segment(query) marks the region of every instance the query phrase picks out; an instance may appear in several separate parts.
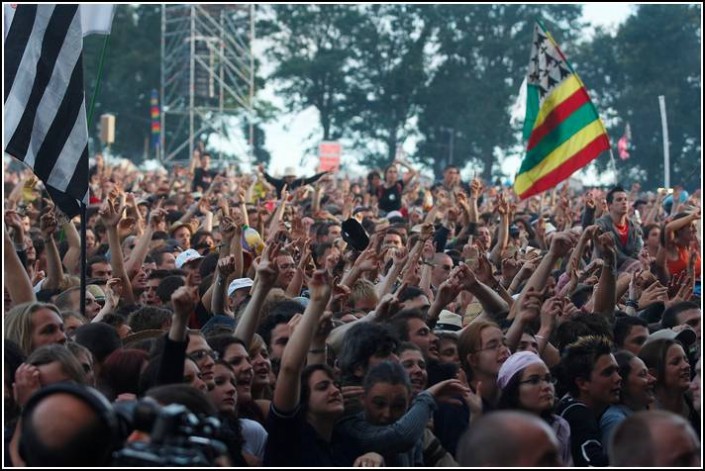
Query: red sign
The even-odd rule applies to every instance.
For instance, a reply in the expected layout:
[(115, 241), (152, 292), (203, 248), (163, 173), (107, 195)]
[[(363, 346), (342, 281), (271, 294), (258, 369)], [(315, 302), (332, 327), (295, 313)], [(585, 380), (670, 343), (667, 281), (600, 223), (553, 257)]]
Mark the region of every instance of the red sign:
[(342, 147), (339, 142), (329, 141), (324, 141), (319, 144), (319, 167), (318, 171), (321, 172), (325, 171), (338, 172), (340, 165)]

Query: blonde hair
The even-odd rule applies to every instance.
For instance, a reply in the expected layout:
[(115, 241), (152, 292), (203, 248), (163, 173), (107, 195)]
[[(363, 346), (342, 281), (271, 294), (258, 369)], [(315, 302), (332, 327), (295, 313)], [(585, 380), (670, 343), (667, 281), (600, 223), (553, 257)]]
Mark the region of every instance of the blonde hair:
[(4, 337), (16, 343), (27, 356), (33, 351), (32, 341), (32, 332), (34, 328), (33, 321), (33, 314), (41, 309), (48, 309), (54, 312), (61, 317), (59, 309), (53, 304), (44, 303), (36, 302), (23, 303), (14, 307), (5, 315), (4, 324)]
[(267, 347), (263, 339), (259, 334), (255, 333), (253, 336), (248, 348), (248, 352), (251, 356), (258, 351), (263, 348), (267, 349)]
[(353, 306), (359, 301), (365, 299), (373, 299), (376, 305), (379, 301), (379, 299), (376, 293), (374, 284), (370, 281), (365, 279), (359, 279), (353, 284), (350, 298), (350, 302)]

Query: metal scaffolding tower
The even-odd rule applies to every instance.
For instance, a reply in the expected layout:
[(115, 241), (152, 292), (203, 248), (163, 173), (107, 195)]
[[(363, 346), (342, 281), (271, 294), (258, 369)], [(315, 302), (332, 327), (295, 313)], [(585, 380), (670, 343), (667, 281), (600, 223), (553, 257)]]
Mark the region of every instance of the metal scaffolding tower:
[[(214, 131), (224, 136), (228, 118), (234, 116), (246, 118), (250, 126), (250, 144), (252, 140), (252, 119), (254, 88), (254, 58), (252, 48), (254, 40), (254, 5), (213, 4), (209, 5), (166, 4), (162, 6), (161, 75), (161, 100), (162, 106), (160, 160), (164, 162), (189, 160), (197, 139), (204, 131)], [(251, 153), (251, 144), (247, 150)]]

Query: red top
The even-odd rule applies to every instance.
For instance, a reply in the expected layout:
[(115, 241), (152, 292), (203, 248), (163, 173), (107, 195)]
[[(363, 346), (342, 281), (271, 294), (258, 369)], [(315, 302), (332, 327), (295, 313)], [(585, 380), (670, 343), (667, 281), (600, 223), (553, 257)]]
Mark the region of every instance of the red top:
[(618, 233), (621, 244), (624, 248), (627, 244), (628, 238), (628, 231), (629, 227), (628, 223), (627, 223), (622, 226), (615, 224), (614, 225), (616, 232)]
[[(687, 247), (677, 246), (678, 258), (674, 260), (667, 256), (666, 263), (667, 269), (670, 275), (675, 275), (688, 269), (689, 251)], [(695, 263), (694, 270), (696, 279), (700, 279), (701, 269), (701, 258), (698, 253)]]

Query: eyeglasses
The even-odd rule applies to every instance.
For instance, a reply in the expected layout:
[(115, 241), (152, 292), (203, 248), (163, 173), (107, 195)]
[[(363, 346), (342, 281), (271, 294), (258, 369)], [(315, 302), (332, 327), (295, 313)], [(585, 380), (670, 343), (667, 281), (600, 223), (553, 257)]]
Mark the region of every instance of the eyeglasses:
[(219, 357), (218, 352), (211, 350), (199, 350), (188, 354), (188, 357), (194, 361), (194, 362), (198, 362), (204, 359), (209, 356), (214, 360), (218, 360)]
[(488, 345), (487, 347), (479, 349), (475, 352), (488, 351), (495, 351), (495, 352), (499, 350), (503, 347), (507, 347), (507, 342), (504, 338), (500, 341), (491, 341)]
[(532, 386), (537, 386), (543, 382), (547, 383), (545, 384), (555, 385), (557, 381), (551, 374), (548, 374), (544, 376), (534, 375), (530, 376), (527, 380), (521, 381), (520, 380), (519, 384), (528, 384)]

